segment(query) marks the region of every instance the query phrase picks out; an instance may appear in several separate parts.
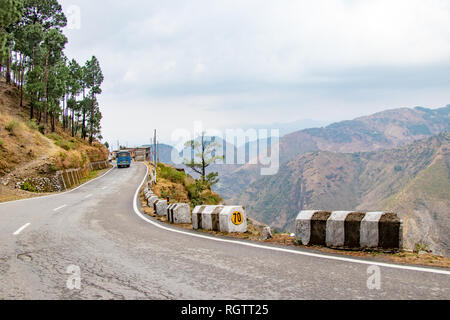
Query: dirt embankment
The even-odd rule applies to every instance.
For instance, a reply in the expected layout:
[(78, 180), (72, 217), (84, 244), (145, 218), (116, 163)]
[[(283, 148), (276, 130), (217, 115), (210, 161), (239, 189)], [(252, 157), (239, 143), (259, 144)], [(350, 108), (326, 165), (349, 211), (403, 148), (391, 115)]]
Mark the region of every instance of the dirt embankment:
[(55, 132), (42, 135), (42, 123), (38, 123), (37, 119), (30, 120), (30, 109), (26, 106), (20, 107), (19, 90), (13, 86), (8, 85), (0, 80), (0, 201), (15, 200), (34, 196), (38, 193), (44, 193), (62, 191), (56, 175), (57, 172), (77, 168), (81, 169), (79, 174), (81, 178), (89, 177), (91, 170), (89, 163), (108, 159), (108, 151), (103, 145), (97, 142), (91, 145), (86, 141), (77, 137), (73, 137), (57, 122)]

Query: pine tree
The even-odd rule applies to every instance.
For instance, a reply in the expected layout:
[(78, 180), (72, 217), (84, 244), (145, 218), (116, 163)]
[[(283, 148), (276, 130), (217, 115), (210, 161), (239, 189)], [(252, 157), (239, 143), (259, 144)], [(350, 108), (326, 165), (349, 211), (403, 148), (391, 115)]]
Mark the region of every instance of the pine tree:
[(98, 122), (96, 120), (97, 117), (96, 112), (96, 106), (97, 104), (96, 95), (101, 94), (102, 90), (101, 89), (101, 85), (104, 79), (101, 68), (99, 62), (95, 56), (93, 56), (92, 59), (87, 62), (86, 67), (86, 84), (88, 88), (90, 88), (91, 107), (90, 116), (90, 132), (89, 141), (91, 145), (94, 139), (95, 131), (96, 130), (95, 126)]
[(7, 82), (10, 82), (10, 73), (11, 59), (10, 55), (11, 47), (11, 26), (19, 20), (21, 16), (22, 11), (21, 2), (17, 0), (0, 0), (0, 65), (6, 62), (8, 68), (6, 78), (7, 76)]
[[(100, 87), (103, 81), (103, 75), (98, 61), (95, 56), (82, 67), (74, 59), (69, 62), (64, 54), (64, 48), (68, 40), (61, 31), (68, 24), (58, 0), (0, 0), (0, 73), (4, 68), (7, 82), (11, 82), (20, 89), (20, 105), (23, 106), (24, 97), (28, 100), (30, 108), (30, 119), (37, 118), (42, 132), (46, 134), (49, 116), (51, 121), (51, 130), (54, 131), (56, 122), (61, 121), (64, 130), (71, 129), (73, 137), (77, 135), (81, 127), (81, 136), (86, 140), (88, 133), (90, 144), (96, 138), (102, 138), (100, 133), (102, 116), (99, 106), (97, 97), (102, 91)], [(83, 93), (83, 99), (79, 100), (81, 93)]]
[(209, 184), (209, 188), (210, 187), (218, 182), (218, 173), (214, 172), (207, 175), (206, 170), (213, 164), (218, 160), (223, 159), (223, 156), (216, 156), (216, 149), (222, 147), (217, 142), (211, 141), (206, 137), (204, 131), (201, 136), (197, 140), (187, 141), (185, 147), (190, 148), (194, 155), (191, 159), (184, 159), (184, 164), (195, 172), (201, 175), (201, 181), (206, 184)]
[(47, 110), (49, 94), (48, 96), (48, 86), (50, 67), (52, 64), (56, 64), (59, 59), (61, 58), (62, 52), (67, 42), (67, 38), (59, 31), (56, 29), (51, 29), (44, 37), (44, 41), (42, 45), (45, 53), (45, 66), (44, 89), (43, 105), (44, 119), (44, 131), (45, 133), (48, 121), (48, 114)]

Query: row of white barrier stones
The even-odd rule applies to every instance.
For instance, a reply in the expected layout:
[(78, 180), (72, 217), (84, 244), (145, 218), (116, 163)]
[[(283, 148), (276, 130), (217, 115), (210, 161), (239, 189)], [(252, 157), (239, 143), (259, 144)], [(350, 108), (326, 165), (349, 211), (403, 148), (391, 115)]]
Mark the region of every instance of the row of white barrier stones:
[[(396, 214), (383, 212), (370, 212), (366, 213), (350, 211), (336, 211), (332, 212), (326, 211), (313, 210), (311, 211), (301, 211), (296, 220), (296, 239), (304, 245), (316, 245), (334, 248), (346, 248), (359, 249), (372, 248), (395, 249), (402, 248), (403, 223)], [(247, 233), (247, 214), (245, 208), (241, 206), (196, 206), (191, 215), (190, 204), (178, 203), (168, 205), (167, 200), (161, 200), (146, 186), (144, 194), (149, 206), (154, 208), (155, 212), (158, 216), (167, 216), (169, 222), (175, 224), (192, 224), (195, 230), (201, 229), (229, 233)]]
[(148, 206), (154, 208), (155, 213), (159, 216), (166, 216), (167, 214), (168, 204), (167, 200), (165, 200), (159, 199), (147, 186), (144, 190), (144, 195), (147, 201)]
[(197, 206), (192, 213), (189, 204), (182, 203), (168, 204), (167, 200), (161, 200), (146, 186), (144, 190), (144, 194), (147, 201), (148, 206), (153, 208), (157, 216), (167, 216), (169, 222), (175, 224), (193, 224), (194, 229), (201, 229), (217, 231), (229, 233), (243, 233), (247, 232), (247, 217), (246, 210), (241, 206)]
[(336, 248), (369, 249), (369, 248), (396, 249), (402, 248), (402, 244), (403, 224), (396, 214), (383, 212), (370, 212), (366, 213), (349, 211), (337, 211), (333, 212), (321, 211), (301, 211), (296, 220), (296, 239), (304, 245), (315, 245)]

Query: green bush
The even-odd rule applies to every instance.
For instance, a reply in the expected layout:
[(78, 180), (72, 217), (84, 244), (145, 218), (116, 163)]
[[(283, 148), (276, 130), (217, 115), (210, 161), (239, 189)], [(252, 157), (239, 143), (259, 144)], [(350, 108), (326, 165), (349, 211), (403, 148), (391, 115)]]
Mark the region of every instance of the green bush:
[(0, 147), (2, 147), (4, 143), (2, 139), (0, 137)]
[(36, 119), (31, 119), (33, 120), (27, 120), (26, 123), (29, 128), (33, 130), (38, 130), (39, 128), (39, 126)]
[(217, 205), (221, 203), (223, 199), (218, 195), (213, 193), (212, 193), (202, 196), (203, 200), (203, 203), (209, 205)]
[(55, 144), (67, 151), (70, 151), (71, 150), (73, 145), (69, 142), (64, 140)]
[(426, 244), (419, 242), (421, 243), (416, 243), (414, 251), (416, 253), (420, 253), (421, 251), (428, 252), (429, 250), (429, 246)]
[(199, 181), (196, 181), (193, 183), (185, 186), (188, 193), (188, 196), (193, 206), (203, 205), (203, 200), (201, 196), (202, 192), (206, 189), (203, 188), (205, 188), (204, 184)]
[(50, 133), (46, 136), (50, 139), (54, 141), (55, 145), (56, 145), (67, 151), (70, 151), (73, 147), (74, 143), (66, 140), (62, 137), (56, 133)]
[(27, 191), (32, 192), (36, 192), (36, 188), (30, 183), (27, 181), (25, 181), (23, 185), (22, 184), (21, 189)]
[(8, 132), (13, 133), (14, 131), (18, 126), (19, 125), (17, 121), (13, 120), (9, 121), (5, 128)]
[(194, 207), (200, 205), (217, 205), (224, 200), (218, 195), (212, 192), (211, 191), (207, 182), (202, 182), (201, 180), (197, 180), (192, 183), (185, 186), (188, 193), (188, 196), (191, 202)]
[(41, 134), (44, 134), (45, 132), (45, 126), (43, 125), (39, 125), (38, 129)]

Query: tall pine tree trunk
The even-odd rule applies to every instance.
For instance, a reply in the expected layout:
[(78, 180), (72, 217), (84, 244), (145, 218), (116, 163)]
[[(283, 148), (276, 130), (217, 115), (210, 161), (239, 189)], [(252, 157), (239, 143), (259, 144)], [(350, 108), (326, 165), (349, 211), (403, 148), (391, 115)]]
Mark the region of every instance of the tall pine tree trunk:
[(85, 102), (85, 87), (83, 87), (83, 101), (82, 110), (83, 116), (82, 127), (82, 131), (81, 135), (83, 140), (87, 139), (86, 138), (86, 109), (84, 104)]
[(30, 103), (30, 120), (32, 120), (34, 116), (34, 103), (33, 98)]
[(51, 131), (54, 132), (55, 132), (55, 119), (54, 112), (51, 112)]
[(45, 71), (44, 90), (44, 100), (43, 104), (44, 108), (43, 107), (44, 115), (44, 135), (46, 132), (48, 120), (47, 113), (47, 95), (48, 97), (47, 89), (49, 73), (49, 54), (47, 53), (45, 61)]
[(95, 97), (96, 96), (92, 95), (92, 103), (91, 110), (90, 121), (91, 119), (90, 128), (90, 132), (89, 143), (92, 144), (93, 142), (93, 136), (94, 122), (95, 114), (94, 116), (95, 108)]
[(8, 50), (7, 57), (7, 68), (5, 77), (6, 79), (6, 83), (11, 84), (11, 54), (10, 50)]
[(72, 109), (72, 122), (71, 120), (72, 124), (72, 137), (76, 136), (75, 135), (74, 116), (74, 109)]
[(85, 139), (86, 139), (86, 112), (83, 106), (83, 112), (82, 129), (82, 138)]
[(24, 75), (25, 71), (24, 64), (25, 58), (23, 54), (22, 55), (21, 64), (20, 87), (20, 106), (23, 107), (23, 93)]
[(63, 130), (67, 129), (66, 128), (66, 115), (65, 117), (66, 109), (66, 95), (64, 95), (63, 98), (63, 107), (62, 118)]

